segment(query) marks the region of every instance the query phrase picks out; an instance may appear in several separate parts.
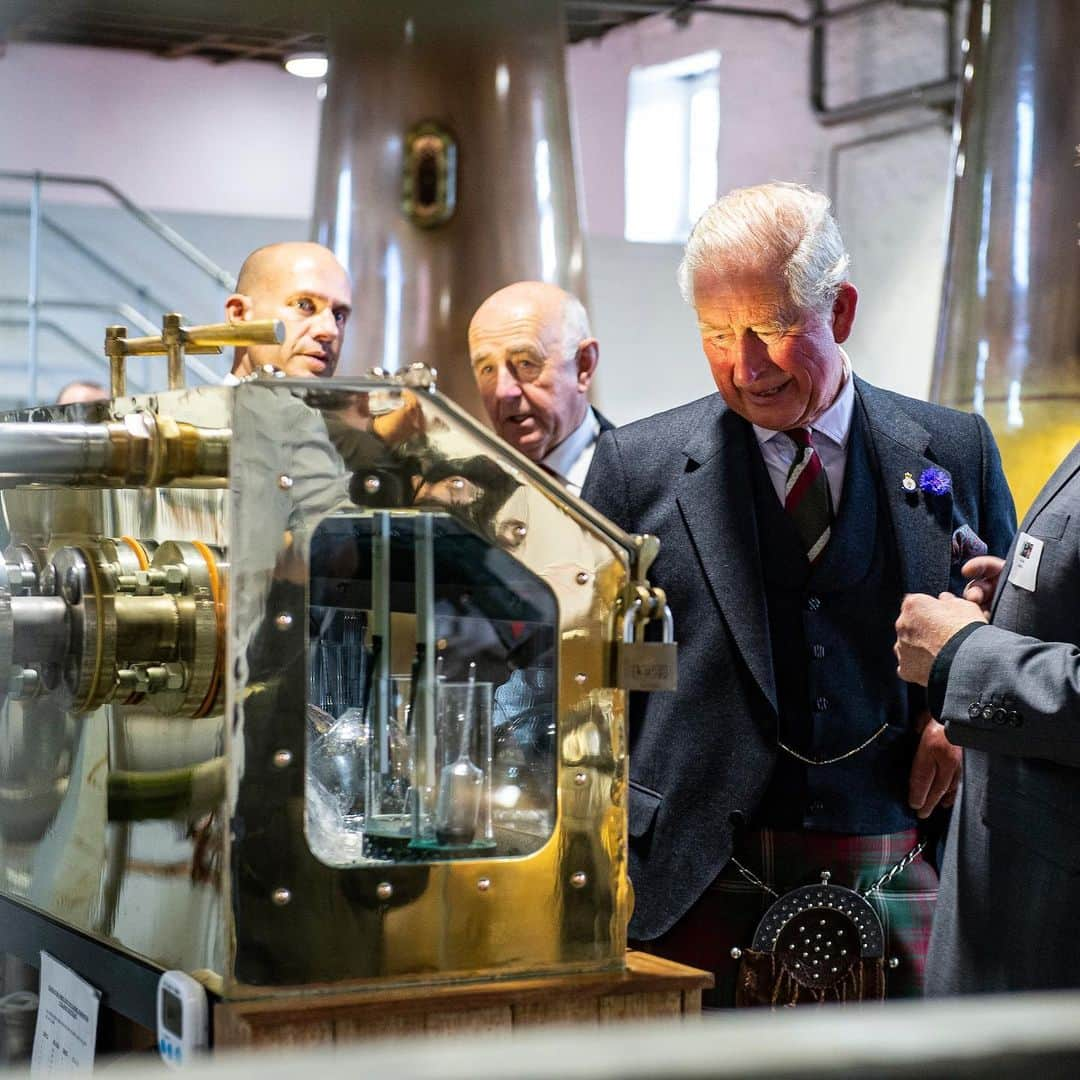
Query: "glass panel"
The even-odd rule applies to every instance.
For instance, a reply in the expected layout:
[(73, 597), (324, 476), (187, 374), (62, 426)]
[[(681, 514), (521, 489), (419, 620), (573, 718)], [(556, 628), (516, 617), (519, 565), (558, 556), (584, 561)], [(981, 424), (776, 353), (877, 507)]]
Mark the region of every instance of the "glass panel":
[(442, 510), (345, 513), (324, 519), (312, 536), (310, 559), (306, 799), (306, 837), (315, 856), (332, 867), (526, 854), (538, 849), (552, 832), (555, 813), (555, 705), (558, 605), (550, 588), (511, 555)]

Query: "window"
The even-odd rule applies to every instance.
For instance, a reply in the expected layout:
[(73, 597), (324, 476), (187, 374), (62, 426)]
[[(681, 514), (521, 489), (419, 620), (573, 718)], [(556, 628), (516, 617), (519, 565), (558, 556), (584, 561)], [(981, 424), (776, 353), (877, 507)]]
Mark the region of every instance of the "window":
[(683, 243), (696, 219), (716, 197), (718, 180), (717, 163), (719, 116), (719, 51), (709, 51), (659, 65), (633, 68), (630, 74), (625, 163), (626, 204), (625, 237), (634, 242)]

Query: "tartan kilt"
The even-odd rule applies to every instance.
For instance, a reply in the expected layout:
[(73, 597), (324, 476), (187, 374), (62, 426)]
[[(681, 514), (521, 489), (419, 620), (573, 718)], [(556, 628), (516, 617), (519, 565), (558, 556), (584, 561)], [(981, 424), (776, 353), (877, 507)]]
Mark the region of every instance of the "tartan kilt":
[[(736, 843), (733, 857), (779, 894), (804, 885), (819, 883), (821, 870), (831, 871), (831, 884), (862, 891), (898, 862), (918, 843), (916, 829), (886, 835), (845, 835), (816, 831), (746, 830)], [(758, 923), (776, 898), (750, 882), (729, 862), (691, 909), (666, 933), (655, 940), (632, 942), (633, 947), (714, 973), (717, 987), (703, 996), (708, 1007), (733, 1007), (738, 962), (729, 955), (733, 947), (748, 948)], [(938, 883), (937, 871), (919, 854), (905, 870), (867, 898), (877, 912), (885, 932), (886, 996), (890, 999), (921, 996), (926, 955)], [(894, 969), (887, 964), (893, 957), (900, 962)]]

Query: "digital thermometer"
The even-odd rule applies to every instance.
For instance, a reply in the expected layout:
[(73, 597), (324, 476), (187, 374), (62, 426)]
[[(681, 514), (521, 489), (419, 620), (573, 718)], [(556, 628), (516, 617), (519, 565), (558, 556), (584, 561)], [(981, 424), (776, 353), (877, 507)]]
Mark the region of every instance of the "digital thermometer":
[(158, 983), (156, 1007), (158, 1048), (163, 1061), (171, 1068), (180, 1068), (197, 1059), (200, 1052), (205, 1050), (208, 1044), (208, 1008), (206, 991), (198, 981), (183, 971), (171, 970), (161, 975)]

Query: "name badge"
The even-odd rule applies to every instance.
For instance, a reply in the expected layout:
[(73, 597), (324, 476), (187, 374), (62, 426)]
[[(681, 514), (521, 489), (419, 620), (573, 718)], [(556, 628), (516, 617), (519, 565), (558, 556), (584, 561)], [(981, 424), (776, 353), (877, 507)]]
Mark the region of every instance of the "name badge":
[(1025, 532), (1021, 532), (1017, 540), (1011, 568), (1007, 579), (1011, 584), (1030, 592), (1036, 592), (1037, 575), (1044, 544), (1042, 540), (1031, 536)]

